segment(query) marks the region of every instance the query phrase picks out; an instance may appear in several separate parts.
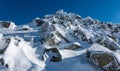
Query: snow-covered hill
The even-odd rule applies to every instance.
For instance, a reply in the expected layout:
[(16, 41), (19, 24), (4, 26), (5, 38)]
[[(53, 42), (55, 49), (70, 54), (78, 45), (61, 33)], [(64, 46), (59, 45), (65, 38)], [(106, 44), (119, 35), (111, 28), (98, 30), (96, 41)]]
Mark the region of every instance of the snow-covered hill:
[(45, 15), (42, 19), (38, 18), (33, 19), (30, 23), (23, 25), (17, 25), (14, 23), (10, 21), (0, 21), (0, 71), (103, 71), (119, 71), (120, 69), (120, 25), (118, 24), (114, 24), (107, 22), (102, 22), (98, 20), (94, 19), (90, 18), (92, 17), (83, 18), (79, 15), (77, 14), (64, 12), (63, 10), (59, 10), (54, 14), (49, 15)]

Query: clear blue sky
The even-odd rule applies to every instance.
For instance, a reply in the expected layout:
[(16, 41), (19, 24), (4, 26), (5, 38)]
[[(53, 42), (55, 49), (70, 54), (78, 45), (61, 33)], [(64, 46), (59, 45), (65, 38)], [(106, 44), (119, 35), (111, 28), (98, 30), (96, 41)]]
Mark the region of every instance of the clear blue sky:
[(120, 0), (0, 0), (0, 20), (10, 20), (16, 23), (17, 24), (25, 24), (31, 21), (33, 18), (38, 17), (42, 18), (44, 15), (48, 14), (52, 14), (56, 12), (57, 10), (62, 9), (67, 12), (73, 12), (79, 14), (83, 17), (90, 16), (93, 18), (103, 21), (108, 21), (108, 22), (110, 21), (116, 23), (120, 22)]

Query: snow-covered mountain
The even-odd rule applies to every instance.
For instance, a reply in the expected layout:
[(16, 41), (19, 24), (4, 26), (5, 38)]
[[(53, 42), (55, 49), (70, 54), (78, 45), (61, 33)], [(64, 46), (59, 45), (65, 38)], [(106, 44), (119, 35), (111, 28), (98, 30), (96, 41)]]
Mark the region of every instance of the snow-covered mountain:
[(94, 19), (90, 18), (92, 17), (83, 18), (79, 15), (77, 14), (64, 12), (63, 10), (58, 10), (55, 14), (45, 15), (42, 19), (38, 18), (33, 19), (30, 23), (23, 25), (17, 25), (14, 23), (10, 21), (0, 21), (0, 71), (120, 71), (120, 24), (113, 24), (109, 22), (102, 22), (98, 20)]

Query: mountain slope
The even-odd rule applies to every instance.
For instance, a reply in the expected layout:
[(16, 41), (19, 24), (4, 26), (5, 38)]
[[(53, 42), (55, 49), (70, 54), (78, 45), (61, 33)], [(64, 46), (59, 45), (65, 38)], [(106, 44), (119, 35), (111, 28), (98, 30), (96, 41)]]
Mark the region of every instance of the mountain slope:
[(119, 60), (120, 46), (119, 35), (120, 29), (120, 25), (118, 24), (114, 24), (107, 22), (102, 22), (98, 20), (94, 19), (90, 18), (92, 17), (83, 18), (79, 15), (77, 14), (64, 12), (63, 10), (58, 10), (55, 14), (47, 15), (42, 19), (38, 18), (33, 19), (29, 24), (21, 25), (16, 25), (12, 22), (8, 21), (1, 21), (0, 24), (0, 46), (0, 71), (51, 71), (98, 71), (102, 71), (100, 70), (107, 71), (116, 71), (120, 70)]

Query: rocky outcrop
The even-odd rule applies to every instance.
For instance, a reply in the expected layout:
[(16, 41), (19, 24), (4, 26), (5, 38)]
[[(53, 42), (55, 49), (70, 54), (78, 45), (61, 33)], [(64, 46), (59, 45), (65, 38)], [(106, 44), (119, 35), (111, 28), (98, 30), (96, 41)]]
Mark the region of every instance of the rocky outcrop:
[(47, 54), (48, 58), (46, 59), (50, 59), (50, 62), (58, 62), (62, 61), (62, 57), (58, 49), (56, 48), (51, 48), (49, 49), (45, 49), (43, 53), (43, 57), (42, 55), (43, 61), (45, 59), (46, 55), (44, 54)]
[(120, 64), (118, 56), (120, 56), (120, 55), (116, 56), (118, 55), (114, 54), (115, 53), (106, 48), (102, 46), (97, 44), (93, 44), (91, 47), (91, 48), (88, 49), (86, 53), (86, 58), (91, 61), (96, 65), (105, 71), (119, 71), (120, 70), (119, 66), (120, 68)]
[(33, 19), (31, 23), (29, 23), (33, 26), (40, 26), (44, 23), (45, 23), (43, 20), (38, 17), (34, 19)]
[(70, 43), (65, 46), (64, 49), (73, 50), (83, 47), (77, 42), (73, 42), (75, 43)]
[(0, 21), (0, 25), (2, 29), (3, 28), (14, 29), (16, 27), (15, 23), (14, 23), (10, 21)]
[(35, 21), (37, 24), (37, 26), (41, 26), (44, 22), (43, 20), (39, 19), (35, 19)]

